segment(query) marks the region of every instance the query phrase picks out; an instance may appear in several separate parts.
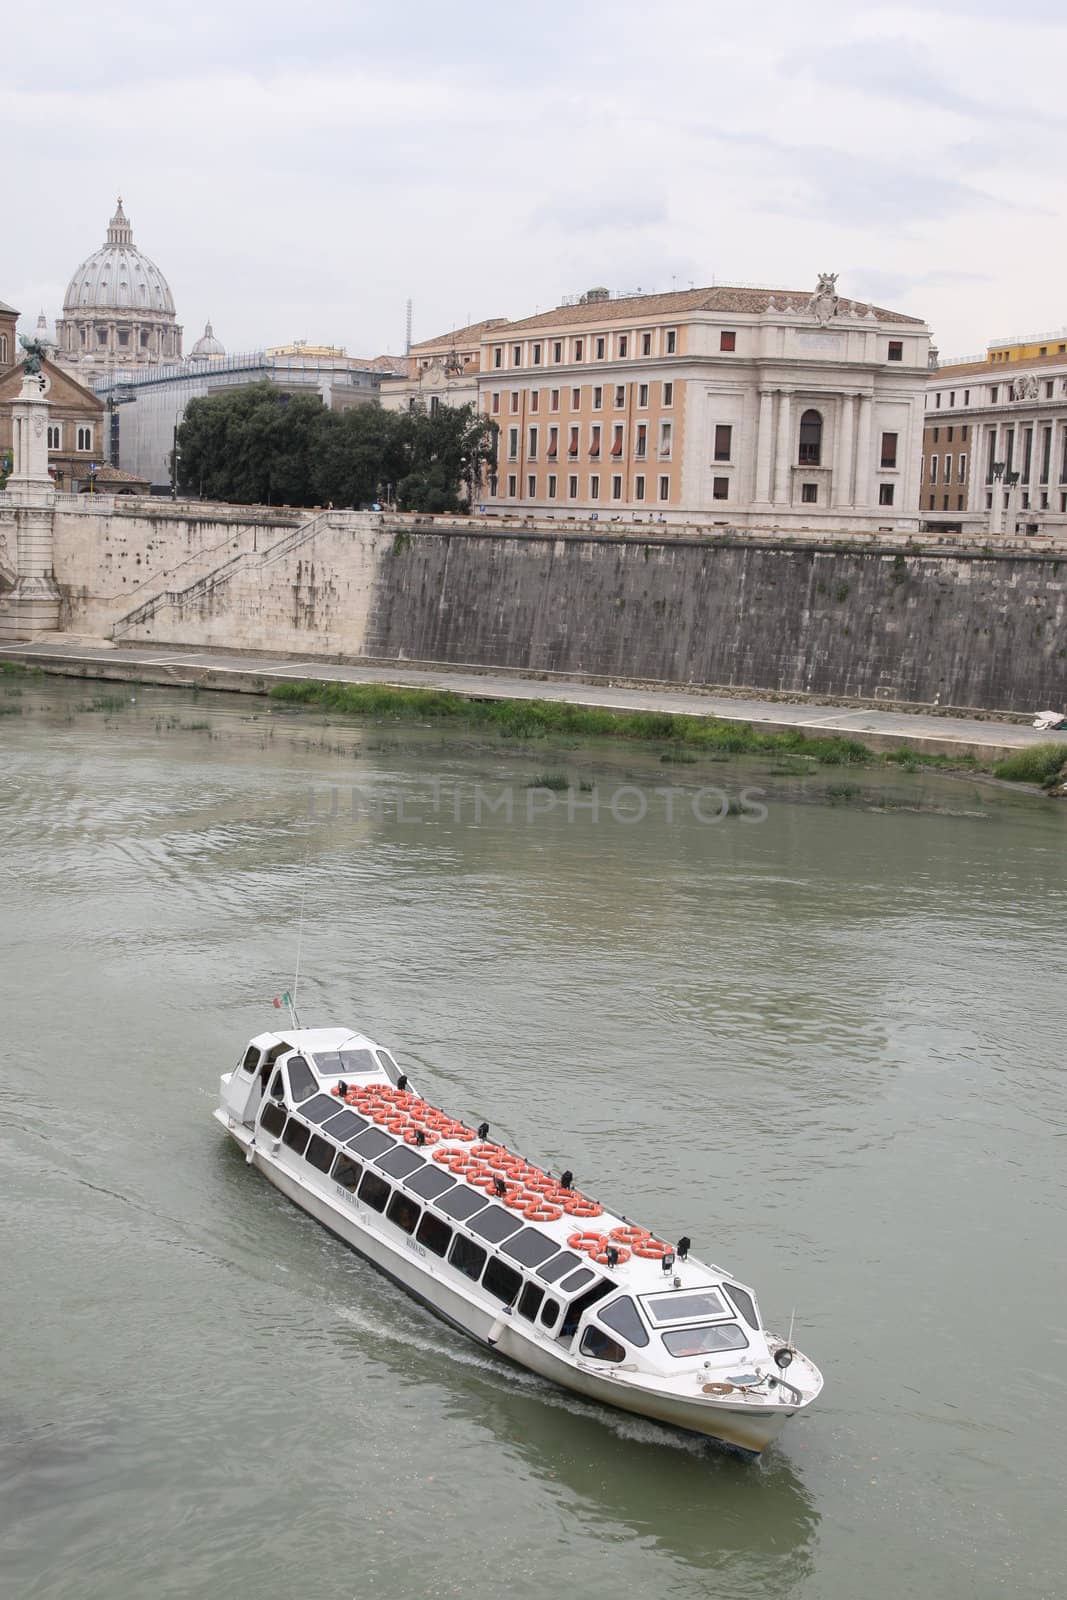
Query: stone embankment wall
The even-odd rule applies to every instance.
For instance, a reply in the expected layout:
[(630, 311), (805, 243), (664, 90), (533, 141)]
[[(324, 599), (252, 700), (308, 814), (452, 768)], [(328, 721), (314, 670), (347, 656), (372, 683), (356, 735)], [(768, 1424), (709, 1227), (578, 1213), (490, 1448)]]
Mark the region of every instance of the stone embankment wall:
[(222, 646), (297, 655), (405, 660), (647, 680), (1017, 711), (1063, 703), (1067, 692), (1067, 551), (906, 546), (902, 539), (873, 546), (861, 538), (847, 546), (807, 537), (625, 529), (484, 526), (350, 513), (271, 512), (139, 502), (89, 516), (81, 507), (57, 510), (56, 575), (65, 595), (65, 626), (130, 642)]

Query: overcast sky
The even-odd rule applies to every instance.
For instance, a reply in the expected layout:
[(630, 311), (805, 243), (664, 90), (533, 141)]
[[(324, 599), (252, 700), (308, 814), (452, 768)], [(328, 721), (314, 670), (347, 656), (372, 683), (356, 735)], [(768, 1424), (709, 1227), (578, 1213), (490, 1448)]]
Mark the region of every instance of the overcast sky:
[(189, 347), (208, 316), (231, 352), (304, 337), (366, 355), (403, 351), (405, 300), (412, 297), (416, 340), (489, 315), (524, 316), (595, 284), (650, 291), (722, 282), (809, 289), (819, 270), (838, 271), (841, 292), (928, 318), (943, 355), (979, 352), (992, 337), (1067, 325), (1064, 261), (1067, 172), (1062, 82), (1067, 43), (1066, 0), (925, 0), (919, 4), (725, 4), (720, 0), (540, 0), (531, 4), (352, 0), (191, 0), (166, 10), (122, 0), (49, 1), (47, 33), (30, 5), (5, 12), (5, 86), (0, 92), (5, 181), (0, 299), (54, 320), (72, 270), (102, 242), (117, 193), (122, 193), (137, 243), (168, 277)]

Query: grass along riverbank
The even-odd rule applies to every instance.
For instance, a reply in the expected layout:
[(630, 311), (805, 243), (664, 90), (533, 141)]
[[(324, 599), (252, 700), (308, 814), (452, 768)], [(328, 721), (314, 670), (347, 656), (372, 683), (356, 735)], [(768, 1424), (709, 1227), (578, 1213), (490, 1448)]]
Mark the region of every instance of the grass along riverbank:
[(556, 737), (631, 740), (665, 747), (663, 759), (683, 762), (704, 755), (776, 754), (805, 757), (825, 766), (892, 766), (910, 769), (925, 767), (978, 771), (981, 765), (974, 757), (925, 754), (906, 747), (877, 753), (858, 740), (839, 736), (812, 736), (802, 732), (765, 732), (744, 723), (682, 714), (608, 710), (539, 700), (474, 700), (446, 691), (303, 680), (277, 683), (268, 692), (273, 701), (347, 714), (423, 722), (440, 721), (460, 727), (485, 729), (510, 738), (529, 740)]

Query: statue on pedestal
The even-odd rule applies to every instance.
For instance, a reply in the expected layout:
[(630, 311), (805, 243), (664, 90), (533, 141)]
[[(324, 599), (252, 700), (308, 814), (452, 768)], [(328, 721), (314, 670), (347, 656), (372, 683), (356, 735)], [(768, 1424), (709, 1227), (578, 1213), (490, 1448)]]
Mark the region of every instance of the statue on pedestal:
[(42, 373), (42, 362), (55, 347), (54, 342), (39, 333), (35, 337), (19, 336), (19, 342), (25, 352), (23, 364), (24, 376), (30, 376)]
[(837, 314), (840, 302), (836, 290), (837, 273), (820, 273), (815, 291), (809, 299), (806, 309), (808, 313), (814, 316), (820, 325), (825, 325)]

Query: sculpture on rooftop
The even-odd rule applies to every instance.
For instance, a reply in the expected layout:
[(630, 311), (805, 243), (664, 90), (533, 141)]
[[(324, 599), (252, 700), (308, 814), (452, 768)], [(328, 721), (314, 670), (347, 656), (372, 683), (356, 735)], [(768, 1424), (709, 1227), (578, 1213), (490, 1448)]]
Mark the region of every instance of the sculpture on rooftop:
[(836, 290), (837, 273), (819, 273), (816, 287), (807, 304), (807, 312), (815, 317), (820, 325), (825, 325), (837, 314), (840, 303)]
[(41, 373), (43, 361), (55, 347), (54, 342), (38, 333), (32, 339), (24, 335), (19, 335), (19, 342), (25, 352), (23, 367), (24, 375), (29, 376)]

